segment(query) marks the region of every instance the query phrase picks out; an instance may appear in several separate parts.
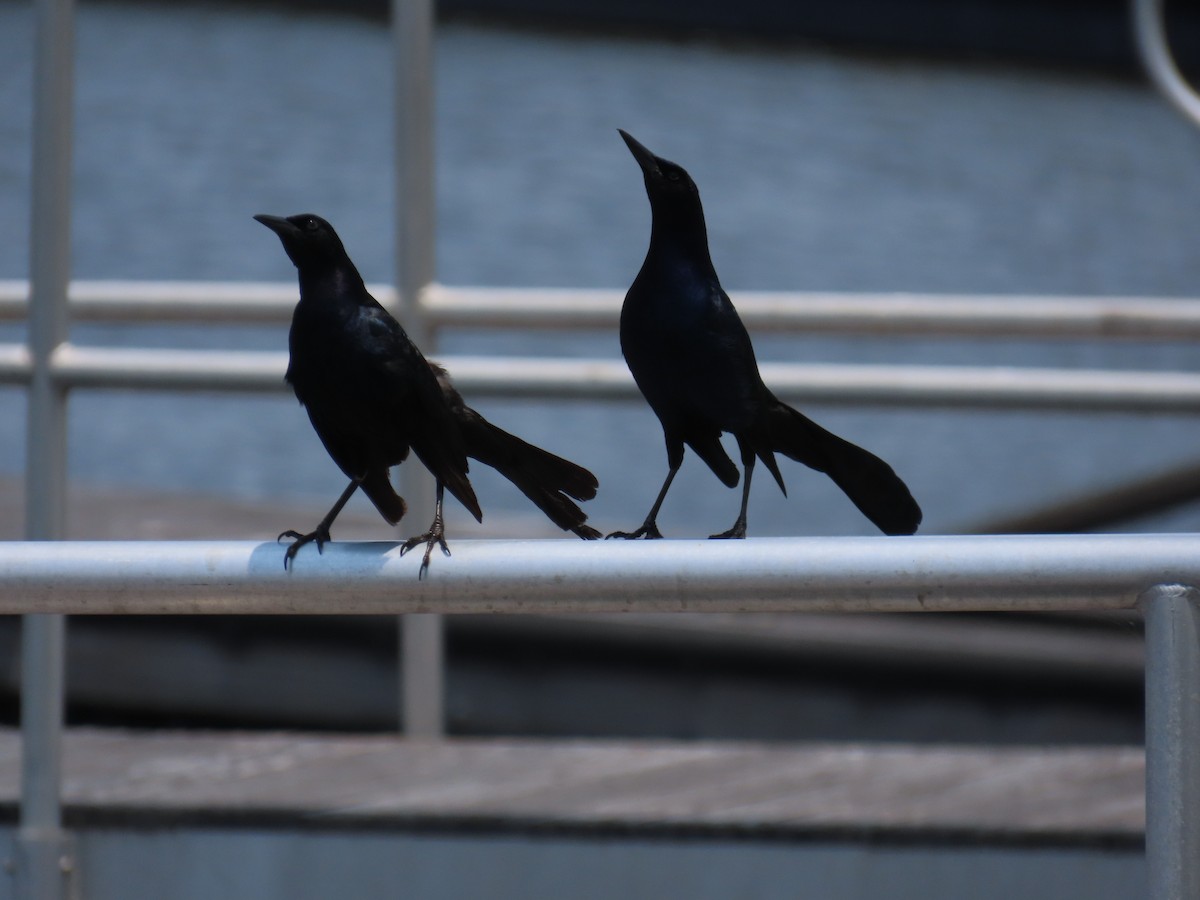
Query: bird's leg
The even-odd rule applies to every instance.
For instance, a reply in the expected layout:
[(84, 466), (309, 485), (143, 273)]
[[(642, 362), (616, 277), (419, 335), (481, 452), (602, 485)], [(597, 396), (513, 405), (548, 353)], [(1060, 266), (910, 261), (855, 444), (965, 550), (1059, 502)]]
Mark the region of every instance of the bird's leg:
[(329, 529), (337, 516), (361, 483), (361, 479), (353, 478), (334, 505), (313, 531), (306, 534), (302, 534), (294, 530), (286, 530), (277, 537), (277, 542), (285, 538), (294, 539), (285, 552), (284, 566), (286, 571), (301, 547), (311, 542), (315, 542), (319, 553), (323, 552), (323, 545), (331, 540)]
[(656, 524), (657, 515), (673, 480), (680, 466), (676, 465), (670, 468), (668, 474), (650, 511), (642, 525), (633, 532), (615, 532), (608, 534), (606, 538), (635, 539), (641, 538), (654, 539), (662, 539), (663, 537)]
[(742, 458), (745, 471), (740, 509), (737, 519), (730, 529), (722, 533), (711, 535), (709, 539), (742, 539), (746, 538), (747, 522), (747, 511), (752, 475), (755, 464), (755, 456), (753, 451), (748, 452), (743, 448)]
[(434, 546), (439, 545), (446, 556), (451, 555), (444, 536), (443, 504), (444, 484), (439, 480), (436, 486), (435, 516), (429, 531), (421, 535), (410, 538), (401, 546), (400, 555), (402, 556), (419, 544), (426, 543), (426, 549), (418, 575), (419, 580), (423, 579), (427, 573), (429, 567), (431, 554)]

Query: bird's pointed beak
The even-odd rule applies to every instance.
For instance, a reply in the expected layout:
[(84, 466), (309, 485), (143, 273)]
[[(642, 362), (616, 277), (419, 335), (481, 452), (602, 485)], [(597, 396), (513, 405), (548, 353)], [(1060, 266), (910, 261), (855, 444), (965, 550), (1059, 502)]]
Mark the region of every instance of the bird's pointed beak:
[(277, 216), (262, 214), (253, 215), (254, 219), (270, 229), (282, 238), (298, 231), (295, 225), (294, 225), (285, 218)]
[(619, 133), (646, 176), (658, 175), (660, 171), (657, 157), (643, 145), (622, 129), (618, 129)]

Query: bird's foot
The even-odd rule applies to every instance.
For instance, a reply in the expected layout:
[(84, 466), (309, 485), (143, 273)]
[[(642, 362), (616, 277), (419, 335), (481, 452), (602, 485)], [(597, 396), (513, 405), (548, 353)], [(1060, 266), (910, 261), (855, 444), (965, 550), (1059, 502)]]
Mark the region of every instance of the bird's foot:
[(410, 538), (401, 545), (400, 552), (401, 557), (420, 544), (424, 543), (426, 548), (418, 575), (418, 579), (422, 581), (428, 572), (432, 550), (435, 546), (439, 546), (445, 556), (450, 556), (451, 554), (444, 536), (444, 527), (441, 522), (435, 521), (434, 526), (424, 534)]
[(572, 532), (582, 539), (587, 540), (596, 540), (603, 537), (602, 533), (590, 526), (584, 524), (571, 528)]
[(302, 534), (294, 530), (286, 530), (277, 537), (277, 543), (285, 538), (293, 539), (285, 553), (284, 563), (285, 571), (289, 568), (301, 547), (309, 543), (315, 542), (319, 553), (322, 553), (324, 544), (331, 541), (330, 533), (327, 527), (319, 526), (312, 533)]
[(746, 522), (740, 519), (728, 530), (719, 534), (710, 535), (710, 539), (745, 539), (746, 535)]
[(648, 521), (633, 532), (623, 532), (619, 531), (608, 534), (605, 539), (610, 539), (615, 538), (619, 539), (632, 540), (643, 538), (648, 539), (661, 539), (664, 538), (654, 521)]

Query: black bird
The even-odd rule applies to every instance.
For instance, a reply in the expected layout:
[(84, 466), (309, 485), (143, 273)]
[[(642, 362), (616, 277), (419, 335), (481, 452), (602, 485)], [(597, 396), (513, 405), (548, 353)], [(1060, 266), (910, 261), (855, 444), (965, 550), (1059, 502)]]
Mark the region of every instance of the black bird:
[(609, 538), (662, 538), (655, 519), (683, 458), (686, 443), (727, 487), (737, 486), (740, 474), (719, 441), (725, 431), (736, 436), (745, 473), (739, 515), (731, 528), (713, 538), (745, 538), (751, 477), (757, 459), (761, 460), (787, 495), (774, 453), (779, 453), (829, 475), (866, 517), (887, 534), (914, 534), (923, 514), (905, 485), (885, 461), (827, 431), (777, 399), (761, 380), (749, 335), (721, 285), (710, 258), (703, 210), (696, 185), (683, 167), (655, 155), (627, 133), (619, 131), (643, 172), (652, 213), (652, 231), (646, 258), (624, 301), (620, 322), (621, 348), (635, 381), (663, 426), (669, 467), (668, 474), (643, 524), (634, 532), (614, 532)]
[(361, 487), (388, 523), (397, 524), (407, 509), (389, 481), (388, 468), (405, 460), (411, 449), (436, 479), (436, 512), (430, 530), (403, 543), (401, 554), (424, 542), (426, 548), (419, 576), (426, 574), (434, 545), (450, 555), (444, 536), (443, 495), (445, 488), (480, 522), (483, 515), (468, 477), (468, 456), (496, 469), (524, 492), (557, 526), (590, 540), (599, 536), (575, 501), (594, 498), (599, 483), (591, 472), (503, 431), (466, 406), (441, 367), (427, 361), (399, 324), (370, 294), (333, 228), (319, 216), (304, 214), (286, 218), (258, 214), (255, 219), (276, 233), (298, 271), (300, 298), (294, 312), (289, 338), (290, 357), (286, 377), (326, 449), (351, 482), (313, 532), (284, 531), (278, 538), (292, 538), (284, 559), (285, 570), (303, 545), (315, 541), (319, 552), (330, 538), (331, 524), (354, 492)]

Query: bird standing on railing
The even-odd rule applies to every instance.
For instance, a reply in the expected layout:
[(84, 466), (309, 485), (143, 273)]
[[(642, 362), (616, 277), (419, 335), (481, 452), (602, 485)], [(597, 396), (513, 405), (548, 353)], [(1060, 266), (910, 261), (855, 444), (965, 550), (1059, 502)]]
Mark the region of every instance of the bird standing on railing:
[(713, 538), (745, 538), (751, 477), (757, 459), (762, 460), (786, 496), (786, 489), (775, 458), (776, 451), (829, 475), (866, 517), (887, 534), (913, 534), (923, 514), (904, 483), (883, 460), (829, 432), (777, 399), (762, 381), (748, 333), (718, 279), (710, 257), (703, 211), (696, 184), (681, 166), (656, 156), (624, 131), (620, 132), (643, 172), (652, 213), (652, 230), (647, 256), (623, 303), (620, 322), (620, 344), (632, 375), (663, 427), (670, 471), (642, 525), (633, 532), (614, 532), (609, 538), (662, 538), (655, 519), (682, 461), (685, 445), (690, 446), (728, 488), (738, 485), (739, 471), (719, 442), (725, 432), (735, 435), (745, 471), (740, 510), (732, 527)]
[(591, 472), (501, 430), (465, 404), (442, 368), (427, 361), (396, 320), (370, 294), (330, 223), (312, 214), (284, 217), (257, 215), (255, 219), (276, 233), (298, 271), (300, 298), (294, 312), (289, 338), (290, 358), (286, 376), (329, 454), (351, 482), (312, 533), (285, 531), (279, 537), (293, 539), (284, 556), (285, 569), (303, 545), (315, 541), (319, 552), (329, 539), (332, 522), (356, 490), (361, 487), (387, 522), (396, 525), (407, 510), (404, 500), (392, 489), (387, 470), (405, 460), (411, 449), (436, 478), (436, 513), (428, 532), (403, 542), (401, 555), (423, 542), (427, 546), (418, 577), (426, 574), (435, 544), (448, 556), (443, 517), (443, 490), (448, 489), (479, 522), (483, 515), (468, 477), (468, 456), (494, 468), (511, 481), (558, 526), (588, 540), (599, 536), (575, 501), (594, 498), (599, 483)]

